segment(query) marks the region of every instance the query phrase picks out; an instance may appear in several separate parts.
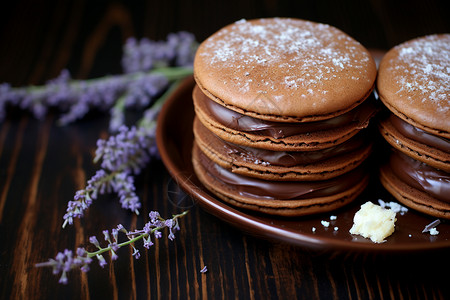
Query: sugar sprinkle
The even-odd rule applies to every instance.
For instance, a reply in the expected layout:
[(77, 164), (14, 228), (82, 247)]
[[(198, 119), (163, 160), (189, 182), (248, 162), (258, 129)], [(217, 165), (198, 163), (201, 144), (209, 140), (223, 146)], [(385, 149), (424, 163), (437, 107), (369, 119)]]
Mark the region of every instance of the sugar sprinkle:
[(330, 223), (330, 222), (323, 220), (322, 219), (321, 224), (325, 227), (329, 227)]
[(350, 69), (359, 74), (350, 78), (356, 82), (371, 79), (367, 75), (367, 64), (370, 64), (370, 56), (361, 53), (361, 45), (350, 37), (330, 25), (311, 22), (306, 22), (302, 27), (298, 27), (299, 20), (278, 18), (268, 20), (263, 19), (258, 23), (241, 20), (218, 32), (216, 39), (208, 41), (203, 46), (210, 51), (202, 51), (201, 57), (212, 66), (220, 66), (220, 68), (232, 68), (236, 74), (241, 74), (249, 79), (253, 69), (262, 67), (266, 69), (270, 67), (279, 68), (284, 73), (279, 82), (270, 81), (262, 82), (258, 78), (252, 82), (244, 80), (239, 76), (233, 81), (243, 93), (247, 92), (250, 86), (262, 84), (273, 90), (277, 90), (277, 85), (283, 84), (288, 88), (297, 89), (300, 85), (306, 90), (321, 93), (325, 91), (320, 88), (324, 81), (335, 81), (348, 74)]
[(435, 220), (429, 224), (425, 226), (425, 227), (422, 232), (423, 233), (429, 232), (433, 235), (431, 232), (434, 228), (434, 231), (433, 232), (437, 231), (435, 227), (439, 225), (442, 222), (438, 219)]
[(450, 110), (448, 98), (450, 91), (450, 35), (438, 37), (435, 35), (431, 35), (402, 44), (396, 47), (398, 52), (396, 58), (398, 62), (389, 67), (387, 71), (393, 74), (393, 79), (399, 83), (399, 88), (396, 93), (399, 96), (407, 96), (411, 94), (416, 94), (421, 97), (424, 104), (431, 103), (435, 104), (440, 112), (444, 113)]
[(396, 213), (400, 213), (400, 215), (404, 215), (408, 210), (407, 208), (403, 206), (398, 203), (394, 202), (386, 202), (381, 199), (378, 199), (378, 202), (381, 207), (390, 209)]

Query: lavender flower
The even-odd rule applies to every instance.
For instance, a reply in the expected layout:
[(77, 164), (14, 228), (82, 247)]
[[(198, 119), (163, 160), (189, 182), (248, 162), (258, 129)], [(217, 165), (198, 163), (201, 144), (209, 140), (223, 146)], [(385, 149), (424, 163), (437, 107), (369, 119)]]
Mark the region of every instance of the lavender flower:
[(68, 224), (73, 224), (73, 218), (79, 218), (83, 216), (84, 212), (100, 194), (107, 192), (114, 192), (118, 194), (122, 208), (129, 209), (138, 215), (141, 204), (138, 197), (135, 192), (134, 179), (133, 174), (138, 174), (150, 159), (152, 150), (155, 146), (155, 132), (153, 127), (149, 129), (143, 126), (138, 128), (134, 127), (129, 129), (123, 125), (117, 134), (108, 138), (107, 140), (98, 139), (96, 154), (94, 161), (97, 162), (101, 160), (101, 168), (87, 183), (86, 188), (77, 192), (73, 200), (68, 203), (67, 211), (63, 218), (64, 220), (63, 228)]
[(60, 252), (56, 255), (55, 259), (50, 259), (46, 262), (36, 264), (36, 267), (44, 267), (48, 266), (53, 268), (53, 274), (57, 274), (62, 273), (60, 278), (59, 283), (67, 284), (68, 281), (66, 273), (75, 268), (80, 268), (83, 272), (87, 272), (89, 269), (89, 265), (92, 261), (91, 256), (82, 248), (78, 248), (76, 252), (76, 256), (74, 258), (72, 251), (66, 249), (62, 252)]
[(171, 82), (184, 77), (192, 73), (192, 64), (197, 44), (193, 35), (185, 32), (168, 34), (167, 41), (152, 41), (145, 39), (138, 41), (131, 37), (125, 45), (122, 62), (125, 74), (107, 76), (86, 80), (76, 80), (71, 78), (69, 71), (63, 70), (57, 78), (48, 81), (45, 85), (14, 88), (5, 83), (0, 85), (0, 122), (6, 117), (6, 109), (10, 106), (15, 106), (30, 112), (38, 119), (44, 118), (49, 108), (55, 106), (61, 113), (59, 124), (65, 125), (82, 118), (91, 110), (108, 111), (112, 114), (110, 129), (114, 132), (124, 123), (124, 108), (141, 108), (149, 105), (154, 98), (166, 89)]
[(128, 89), (128, 93), (125, 97), (125, 107), (135, 107), (140, 108), (148, 106), (153, 98), (159, 94), (163, 90), (168, 86), (168, 82), (167, 78), (161, 75), (146, 74), (141, 77), (137, 79), (130, 83)]
[(132, 38), (127, 40), (123, 50), (124, 51), (124, 55), (122, 59), (122, 67), (126, 73), (130, 73), (140, 71), (147, 71), (156, 67), (165, 67), (173, 65), (180, 66), (187, 66), (192, 65), (197, 46), (197, 42), (192, 34), (185, 32), (175, 33), (169, 34), (166, 41), (152, 41), (144, 38), (139, 41)]
[[(95, 162), (101, 160), (101, 168), (87, 183), (86, 188), (76, 192), (73, 200), (69, 202), (63, 226), (73, 223), (73, 218), (81, 218), (85, 211), (100, 194), (113, 191), (118, 194), (122, 207), (138, 213), (141, 205), (135, 191), (133, 174), (138, 174), (149, 161), (152, 155), (157, 155), (155, 139), (155, 120), (163, 102), (176, 85), (174, 82), (192, 73), (191, 67), (197, 44), (192, 34), (183, 32), (169, 35), (166, 42), (154, 42), (144, 39), (139, 42), (131, 38), (124, 47), (123, 67), (127, 74), (108, 76), (87, 80), (73, 80), (67, 70), (63, 70), (59, 77), (49, 81), (43, 86), (33, 86), (21, 88), (13, 88), (8, 84), (0, 84), (0, 122), (5, 116), (5, 109), (11, 105), (30, 111), (38, 118), (44, 117), (49, 107), (58, 107), (62, 113), (58, 122), (64, 125), (81, 118), (93, 109), (109, 110), (111, 114), (110, 130), (118, 133), (107, 140), (98, 140)], [(163, 90), (167, 91), (146, 111), (137, 129), (134, 125), (130, 130), (123, 125), (125, 121), (124, 109), (132, 107), (142, 108), (148, 106)]]
[(179, 81), (177, 81), (148, 109), (144, 112), (144, 116), (138, 123), (138, 127), (129, 128), (122, 126), (117, 134), (110, 137), (106, 140), (101, 139), (97, 141), (97, 148), (94, 162), (101, 161), (101, 169), (89, 180), (85, 189), (78, 191), (72, 202), (70, 200), (64, 218), (63, 228), (68, 224), (73, 224), (73, 218), (79, 218), (83, 216), (84, 212), (100, 194), (107, 192), (114, 192), (118, 194), (123, 208), (128, 209), (138, 214), (141, 205), (139, 199), (135, 193), (134, 180), (131, 174), (139, 174), (142, 168), (147, 164), (151, 157), (157, 155), (157, 151), (155, 137), (156, 118), (165, 100), (178, 85)]
[(95, 236), (91, 236), (89, 239), (90, 243), (94, 245), (95, 246), (100, 249), (100, 245), (99, 242)]
[[(132, 173), (138, 174), (142, 167), (146, 165), (150, 158), (148, 153), (146, 150), (155, 139), (155, 134), (154, 130), (150, 131), (143, 128), (138, 129), (135, 127), (129, 128), (122, 126), (117, 134), (111, 137), (107, 140), (98, 139), (96, 154), (93, 162), (97, 162), (101, 159), (102, 160), (101, 167), (105, 170), (112, 172), (117, 171), (121, 171), (127, 174)], [(120, 178), (123, 180), (126, 178)], [(121, 184), (118, 181), (117, 184)]]
[[(98, 260), (100, 267), (106, 266), (107, 262), (102, 254), (106, 252), (110, 252), (112, 261), (119, 259), (117, 253), (118, 249), (127, 245), (131, 246), (133, 250), (132, 256), (136, 259), (140, 259), (140, 252), (133, 244), (142, 239), (144, 243), (144, 247), (148, 249), (153, 245), (150, 238), (151, 234), (157, 235), (162, 235), (161, 230), (169, 227), (170, 233), (168, 237), (172, 240), (175, 238), (174, 233), (179, 230), (179, 219), (187, 214), (188, 211), (175, 215), (170, 219), (165, 220), (156, 212), (149, 213), (150, 221), (145, 224), (143, 229), (128, 232), (122, 225), (118, 225), (117, 228), (112, 229), (111, 233), (107, 230), (103, 230), (104, 240), (109, 244), (104, 248), (102, 248), (97, 238), (93, 236), (89, 238), (90, 243), (94, 245), (98, 250), (91, 252), (87, 251), (83, 248), (78, 248), (75, 254), (70, 250), (66, 250), (58, 253), (54, 259), (50, 259), (46, 262), (36, 264), (35, 267), (52, 267), (54, 275), (62, 273), (59, 282), (65, 284), (68, 282), (67, 273), (74, 269), (80, 269), (84, 272), (89, 271), (89, 266), (92, 262), (94, 257)], [(119, 232), (125, 233), (128, 240), (123, 242), (119, 243)]]

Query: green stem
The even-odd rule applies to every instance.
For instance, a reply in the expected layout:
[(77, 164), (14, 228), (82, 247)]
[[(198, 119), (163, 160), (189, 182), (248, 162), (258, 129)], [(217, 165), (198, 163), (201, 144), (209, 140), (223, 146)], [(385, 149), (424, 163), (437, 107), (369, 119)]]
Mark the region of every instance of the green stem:
[(149, 73), (153, 73), (157, 74), (159, 73), (167, 77), (169, 81), (175, 81), (183, 78), (193, 73), (193, 71), (192, 67), (164, 67), (166, 68), (161, 68), (155, 69), (151, 72)]
[[(144, 233), (137, 236), (124, 242), (117, 244), (117, 247), (120, 248), (127, 245), (131, 244), (148, 236), (158, 230), (165, 228), (165, 226), (161, 226), (163, 227), (157, 227), (152, 229), (150, 233)], [(105, 248), (102, 248), (94, 252), (87, 252), (87, 257), (91, 258), (95, 256), (109, 251), (113, 248), (109, 246)], [(174, 215), (172, 219), (175, 220), (182, 217), (186, 215), (189, 211), (185, 211), (177, 215)]]
[[(136, 80), (142, 76), (150, 74), (159, 74), (164, 76), (171, 82), (181, 79), (193, 73), (192, 67), (162, 67), (160, 68), (156, 68), (146, 72), (139, 72), (129, 73), (117, 75), (106, 75), (106, 76), (89, 79), (73, 79), (69, 81), (69, 85), (76, 88), (82, 84), (86, 84), (88, 85), (97, 83), (106, 80), (113, 78), (122, 78), (128, 81)], [(47, 87), (46, 85), (29, 85), (31, 86), (12, 88), (13, 92), (14, 91), (24, 90), (29, 93), (44, 93)]]

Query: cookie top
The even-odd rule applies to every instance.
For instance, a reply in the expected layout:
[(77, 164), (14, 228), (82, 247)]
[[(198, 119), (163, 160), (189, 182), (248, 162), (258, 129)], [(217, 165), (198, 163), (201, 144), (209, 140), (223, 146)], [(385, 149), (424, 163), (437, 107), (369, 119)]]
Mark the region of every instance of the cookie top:
[(381, 61), (379, 70), (377, 86), (380, 98), (392, 112), (407, 122), (428, 132), (450, 138), (450, 34), (441, 34), (422, 37), (400, 44), (389, 51)]
[(242, 20), (225, 27), (206, 39), (198, 48), (194, 62), (194, 75), (199, 86), (208, 97), (232, 110), (261, 119), (284, 122), (298, 122), (324, 120), (345, 113), (363, 101), (372, 91), (376, 76), (376, 65), (369, 52), (362, 45), (346, 34), (332, 26), (296, 19), (276, 18), (246, 21)]

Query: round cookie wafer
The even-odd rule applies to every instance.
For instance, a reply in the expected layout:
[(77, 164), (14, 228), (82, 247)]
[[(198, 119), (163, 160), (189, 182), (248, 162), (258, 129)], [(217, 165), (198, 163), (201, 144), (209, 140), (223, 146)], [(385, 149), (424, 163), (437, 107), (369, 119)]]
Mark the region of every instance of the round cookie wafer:
[(342, 174), (350, 171), (358, 166), (368, 157), (371, 150), (371, 143), (366, 143), (366, 141), (362, 136), (358, 136), (338, 146), (316, 151), (293, 152), (285, 151), (274, 151), (235, 145), (224, 141), (209, 131), (196, 117), (193, 128), (196, 142), (200, 149), (210, 159), (224, 168), (226, 168), (237, 174), (259, 178), (267, 180), (286, 181), (304, 181), (323, 180), (338, 176)]
[(437, 34), (411, 40), (397, 46), (387, 52), (380, 64), (377, 83), (377, 87), (380, 98), (389, 110), (408, 123), (425, 131), (446, 138), (450, 140), (450, 34)]
[[(196, 144), (194, 144), (192, 162), (196, 173), (200, 181), (213, 193), (224, 201), (238, 207), (269, 214), (283, 216), (300, 216), (326, 212), (334, 210), (347, 204), (356, 198), (364, 189), (368, 183), (368, 175), (364, 175), (364, 172), (353, 171), (347, 174), (340, 180), (335, 178), (328, 181), (299, 183), (297, 182), (274, 182), (251, 178), (234, 174), (222, 168), (207, 158), (200, 150)], [(243, 189), (223, 181), (218, 177), (225, 176), (241, 176), (237, 178), (242, 184), (249, 183)], [(286, 194), (291, 188), (298, 189), (300, 194), (307, 194), (302, 197), (291, 199), (286, 199), (280, 198), (280, 190)], [(268, 185), (265, 191), (262, 192), (263, 195), (251, 195), (259, 185)], [(276, 183), (285, 185), (275, 191), (278, 197), (270, 197), (271, 190)], [(320, 190), (320, 186), (326, 186), (325, 193), (318, 192), (314, 195), (314, 189), (315, 183)], [(338, 182), (344, 184), (338, 188)]]
[[(450, 141), (443, 138), (432, 135), (415, 127), (414, 127), (393, 115), (379, 122), (379, 127), (381, 133), (389, 144), (398, 150), (413, 158), (429, 165), (447, 172), (450, 172), (450, 145)], [(434, 142), (439, 147), (428, 145)], [(406, 129), (403, 127), (406, 127), (407, 132), (400, 132)], [(425, 144), (424, 141), (428, 141), (429, 144)], [(419, 138), (423, 141), (418, 141)]]
[(352, 109), (365, 100), (372, 92), (376, 76), (376, 68), (375, 63), (369, 52), (359, 43), (341, 31), (331, 26), (297, 19), (277, 18), (270, 18), (247, 21), (242, 20), (223, 28), (204, 41), (198, 48), (194, 62), (194, 76), (199, 87), (207, 97), (228, 108), (248, 116), (276, 122), (308, 122), (328, 119), (342, 114)]

